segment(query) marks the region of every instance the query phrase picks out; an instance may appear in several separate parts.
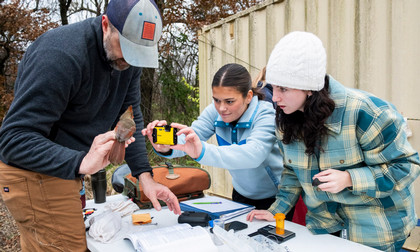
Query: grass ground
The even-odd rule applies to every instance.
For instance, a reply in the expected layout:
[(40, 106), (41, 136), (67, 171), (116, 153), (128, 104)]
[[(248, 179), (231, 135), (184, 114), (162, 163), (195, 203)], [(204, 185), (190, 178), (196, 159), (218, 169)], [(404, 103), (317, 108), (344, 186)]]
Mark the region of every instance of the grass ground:
[(14, 220), (11, 216), (3, 201), (3, 200), (0, 194), (0, 251), (3, 252), (11, 252), (20, 251), (20, 247), (19, 238), (20, 238), (19, 233), (17, 229), (16, 224)]

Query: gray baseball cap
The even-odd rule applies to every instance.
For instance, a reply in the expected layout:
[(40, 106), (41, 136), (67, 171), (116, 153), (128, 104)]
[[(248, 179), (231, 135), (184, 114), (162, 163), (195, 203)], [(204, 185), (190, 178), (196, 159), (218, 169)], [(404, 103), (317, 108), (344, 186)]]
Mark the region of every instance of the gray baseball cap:
[(158, 42), (161, 36), (162, 30), (162, 18), (156, 3), (152, 0), (111, 0), (108, 5), (106, 12), (109, 20), (119, 33), (120, 44), (123, 56), (126, 62), (131, 65), (136, 67), (157, 68), (158, 66)]

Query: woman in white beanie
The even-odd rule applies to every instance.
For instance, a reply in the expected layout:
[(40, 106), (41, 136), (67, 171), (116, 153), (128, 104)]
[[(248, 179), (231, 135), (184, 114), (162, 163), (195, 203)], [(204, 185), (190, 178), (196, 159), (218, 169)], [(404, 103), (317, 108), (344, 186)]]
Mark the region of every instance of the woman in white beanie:
[(420, 161), (417, 153), (408, 142), (404, 129), (404, 120), (392, 104), (363, 91), (346, 88), (326, 73), (326, 52), (319, 38), (308, 32), (292, 32), (282, 38), (271, 53), (267, 66), (266, 81), (273, 85), (273, 101), (277, 103), (276, 123), (281, 152), (284, 157), (284, 170), (276, 200), (268, 210), (254, 210), (247, 217), (251, 222), (253, 218), (273, 221), (273, 215), (277, 213), (287, 213), (302, 192), (308, 210), (306, 218), (307, 227), (313, 234), (338, 234), (343, 230), (347, 230), (348, 239), (385, 251), (398, 251), (417, 222), (414, 206), (413, 189), (413, 181), (420, 175)]

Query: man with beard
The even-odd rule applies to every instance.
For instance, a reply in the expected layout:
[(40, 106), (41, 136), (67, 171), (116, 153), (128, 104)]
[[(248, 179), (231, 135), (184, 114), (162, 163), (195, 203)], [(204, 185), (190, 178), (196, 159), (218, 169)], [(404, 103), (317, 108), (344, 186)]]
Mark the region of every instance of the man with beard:
[[(15, 86), (15, 98), (0, 130), (0, 188), (3, 199), (18, 225), (21, 237), (22, 251), (86, 251), (85, 227), (82, 216), (80, 196), (79, 192), (82, 187), (81, 178), (86, 174), (93, 174), (109, 164), (109, 152), (115, 140), (115, 134), (112, 130), (123, 112), (132, 104), (136, 129), (143, 129), (143, 120), (140, 108), (140, 77), (142, 67), (158, 67), (157, 43), (160, 38), (162, 29), (162, 19), (155, 3), (151, 0), (111, 0), (105, 13), (101, 16), (48, 31), (37, 39), (28, 49), (20, 63)], [(129, 165), (133, 176), (138, 177), (146, 194), (152, 201), (158, 211), (161, 207), (157, 199), (164, 200), (175, 214), (180, 214), (179, 204), (175, 195), (167, 188), (153, 181), (143, 136), (139, 130), (127, 141), (126, 161)]]

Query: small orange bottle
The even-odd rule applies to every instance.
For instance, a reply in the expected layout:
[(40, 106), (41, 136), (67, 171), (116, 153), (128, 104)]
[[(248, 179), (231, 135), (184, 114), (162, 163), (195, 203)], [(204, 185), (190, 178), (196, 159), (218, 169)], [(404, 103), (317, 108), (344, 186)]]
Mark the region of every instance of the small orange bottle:
[(276, 221), (276, 234), (283, 235), (284, 233), (284, 226), (285, 214), (281, 213), (276, 213), (274, 217)]

